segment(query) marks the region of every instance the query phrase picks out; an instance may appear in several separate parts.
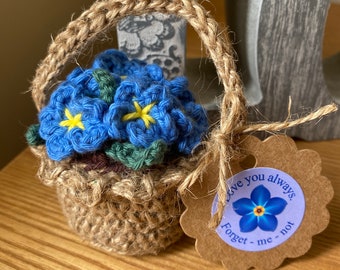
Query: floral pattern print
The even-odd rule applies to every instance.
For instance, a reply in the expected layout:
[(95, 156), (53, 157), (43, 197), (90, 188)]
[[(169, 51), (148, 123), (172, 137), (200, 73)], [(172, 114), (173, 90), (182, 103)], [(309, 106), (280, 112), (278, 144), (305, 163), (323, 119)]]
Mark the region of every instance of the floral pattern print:
[(276, 216), (283, 212), (287, 204), (287, 203), (284, 199), (277, 197), (272, 198), (269, 190), (262, 185), (258, 185), (251, 193), (250, 198), (242, 198), (238, 200), (233, 203), (233, 209), (237, 214), (242, 216), (239, 223), (242, 232), (250, 232), (254, 230), (258, 227), (264, 231), (273, 231), (277, 228), (278, 222)]
[(137, 16), (130, 16), (126, 17), (119, 22), (117, 28), (119, 47), (122, 51), (126, 52), (129, 57), (136, 57), (150, 64), (154, 63), (161, 66), (167, 79), (171, 79), (183, 75), (185, 64), (185, 43), (186, 21), (176, 16), (154, 12), (148, 14)]

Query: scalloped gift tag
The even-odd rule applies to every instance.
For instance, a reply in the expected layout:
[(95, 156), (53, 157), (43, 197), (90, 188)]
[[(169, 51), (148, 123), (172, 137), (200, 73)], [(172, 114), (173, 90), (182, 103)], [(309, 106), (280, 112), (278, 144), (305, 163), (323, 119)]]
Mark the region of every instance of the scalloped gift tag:
[(319, 154), (312, 150), (298, 150), (293, 140), (284, 135), (270, 137), (263, 141), (251, 136), (243, 137), (239, 145), (246, 158), (230, 164), (230, 174), (226, 180), (228, 188), (222, 220), (216, 229), (210, 229), (209, 222), (216, 209), (217, 196), (215, 190), (218, 180), (218, 165), (214, 162), (204, 174), (202, 181), (197, 181), (183, 197), (186, 210), (181, 217), (181, 225), (185, 233), (189, 236), (196, 239), (195, 248), (201, 256), (211, 261), (222, 263), (227, 269), (275, 269), (282, 263), (285, 258), (293, 258), (301, 256), (307, 252), (311, 246), (312, 236), (321, 232), (327, 227), (330, 217), (326, 206), (333, 197), (333, 189), (329, 180), (321, 174), (321, 160)]

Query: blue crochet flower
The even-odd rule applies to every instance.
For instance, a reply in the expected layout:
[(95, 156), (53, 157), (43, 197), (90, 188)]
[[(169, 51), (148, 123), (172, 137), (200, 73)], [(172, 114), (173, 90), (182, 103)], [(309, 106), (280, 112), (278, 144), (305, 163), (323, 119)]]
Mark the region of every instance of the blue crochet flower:
[[(103, 121), (110, 126), (109, 133), (111, 138), (117, 140), (127, 140), (138, 147), (149, 147), (155, 140), (162, 140), (168, 145), (176, 145), (179, 151), (188, 155), (192, 150), (200, 141), (203, 133), (206, 132), (208, 125), (206, 116), (202, 107), (194, 102), (192, 97), (188, 90), (184, 88), (188, 83), (183, 83), (172, 84), (164, 79), (161, 68), (156, 65), (147, 65), (139, 74), (128, 77), (121, 83), (116, 92), (114, 102), (110, 107), (108, 112)], [(183, 100), (179, 99), (183, 96)]]
[[(178, 140), (178, 148), (180, 152), (185, 153), (190, 153), (201, 140), (203, 135), (207, 132), (208, 128), (208, 119), (205, 111), (201, 105), (196, 103), (194, 98), (192, 92), (188, 90), (188, 81), (186, 77), (177, 77), (172, 80), (165, 82), (168, 87), (170, 92), (175, 98), (179, 102), (178, 107), (180, 107), (182, 112), (184, 112), (186, 117), (189, 118), (189, 122), (183, 122), (181, 117), (176, 120), (177, 128), (181, 131), (181, 135)], [(177, 119), (176, 112), (171, 115), (176, 119)]]
[(241, 232), (250, 232), (254, 230), (258, 227), (264, 231), (275, 231), (277, 227), (278, 223), (276, 216), (283, 212), (287, 204), (285, 200), (279, 197), (272, 198), (269, 190), (262, 185), (258, 185), (252, 192), (250, 198), (242, 198), (238, 200), (233, 203), (233, 208), (236, 213), (242, 216), (239, 223)]
[(120, 51), (113, 49), (109, 49), (97, 55), (93, 63), (92, 68), (95, 69), (104, 69), (108, 71), (113, 74), (116, 74), (120, 76), (130, 76), (136, 74), (144, 70), (143, 68), (146, 64), (145, 62), (135, 59), (129, 60), (126, 54)]
[(178, 150), (183, 153), (189, 154), (199, 144), (203, 137), (206, 133), (208, 129), (208, 123), (207, 116), (204, 109), (201, 105), (194, 102), (188, 102), (183, 106), (186, 117), (189, 121), (185, 122), (180, 118), (176, 123), (181, 131), (181, 135), (178, 140)]
[(52, 93), (49, 103), (41, 112), (39, 116), (40, 121), (39, 134), (46, 143), (47, 152), (52, 160), (61, 160), (70, 156), (75, 152), (82, 153), (98, 150), (107, 139), (131, 142), (134, 146), (148, 148), (156, 141), (161, 141), (170, 146), (174, 146), (182, 153), (189, 154), (200, 141), (203, 134), (207, 131), (208, 125), (204, 110), (201, 106), (195, 103), (192, 95), (188, 89), (188, 81), (183, 77), (168, 81), (164, 78), (162, 69), (156, 65), (150, 65), (138, 60), (129, 60), (123, 52), (111, 49), (103, 52), (96, 57), (91, 68), (87, 69), (76, 68), (69, 74), (64, 82)]
[(46, 147), (49, 157), (54, 160), (59, 161), (70, 156), (75, 152), (82, 153), (93, 151), (99, 149), (103, 143), (108, 138), (107, 127), (102, 123), (103, 116), (108, 106), (104, 101), (98, 98), (92, 98), (85, 95), (84, 89), (75, 87), (71, 84), (64, 82), (52, 95), (49, 104), (43, 108), (39, 115), (40, 125), (39, 133), (42, 139), (46, 140)]
[(73, 87), (79, 89), (82, 93), (83, 95), (91, 97), (99, 97), (100, 93), (100, 90), (99, 85), (93, 74), (94, 69), (83, 69), (79, 67), (77, 67), (68, 75), (65, 81), (62, 85), (63, 85), (63, 87), (59, 86), (56, 90), (56, 92), (59, 92), (61, 88)]
[(103, 121), (110, 126), (109, 133), (110, 137), (117, 140), (128, 140), (137, 147), (149, 147), (154, 140), (163, 139), (167, 144), (171, 144), (175, 142), (178, 136), (177, 129), (174, 121), (171, 117), (170, 113), (172, 109), (172, 102), (171, 98), (163, 86), (155, 85), (143, 91), (140, 88), (138, 84), (128, 81), (124, 81), (117, 90), (115, 101), (110, 107), (108, 112)]
[(183, 106), (189, 102), (195, 102), (195, 100), (192, 93), (188, 89), (189, 83), (186, 77), (181, 76), (165, 82), (166, 85), (169, 89), (170, 93), (178, 99)]
[(164, 82), (163, 70), (157, 65), (152, 64), (148, 66), (145, 62), (135, 59), (129, 60), (125, 53), (114, 49), (109, 49), (98, 55), (95, 59), (92, 66), (93, 69), (102, 69), (106, 70), (115, 76), (118, 76), (124, 80), (128, 80), (133, 81), (137, 83), (144, 89), (149, 87), (155, 82)]

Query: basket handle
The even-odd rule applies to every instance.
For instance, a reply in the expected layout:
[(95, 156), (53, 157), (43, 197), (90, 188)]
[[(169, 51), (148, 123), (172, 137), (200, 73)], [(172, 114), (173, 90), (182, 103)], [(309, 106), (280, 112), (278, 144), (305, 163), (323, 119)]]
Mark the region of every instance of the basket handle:
[[(174, 0), (170, 1), (158, 0), (143, 0), (139, 1), (129, 0), (108, 0), (104, 1), (97, 1), (77, 19), (69, 23), (66, 29), (57, 36), (52, 43), (49, 48), (47, 57), (41, 62), (37, 70), (31, 86), (32, 95), (36, 106), (39, 112), (46, 102), (46, 97), (58, 81), (57, 80), (67, 63), (75, 60), (78, 55), (85, 51), (89, 44), (94, 42), (99, 35), (113, 28), (121, 18), (131, 15), (139, 15), (144, 13), (157, 12), (174, 14), (183, 18), (191, 25), (200, 37), (216, 67), (219, 78), (222, 82), (225, 90), (224, 97), (228, 100), (234, 99), (233, 102), (228, 102), (227, 108), (236, 102), (235, 98), (239, 100), (239, 106), (243, 107), (244, 99), (240, 79), (237, 73), (233, 57), (234, 53), (230, 42), (226, 34), (204, 8), (194, 0)], [(225, 106), (221, 106), (222, 112), (221, 120), (227, 116), (226, 111), (223, 113)], [(233, 121), (226, 121), (232, 124)]]
[[(220, 28), (218, 24), (206, 10), (195, 0), (98, 0), (87, 10), (75, 20), (69, 23), (66, 29), (57, 36), (49, 48), (47, 57), (41, 62), (31, 85), (32, 97), (39, 112), (45, 105), (48, 93), (53, 90), (59, 76), (68, 62), (74, 61), (79, 54), (83, 53), (90, 43), (94, 42), (99, 35), (113, 28), (121, 18), (131, 15), (137, 15), (154, 12), (173, 14), (183, 18), (192, 26), (199, 36), (207, 50), (209, 56), (214, 62), (218, 76), (224, 87), (224, 94), (220, 105), (221, 115), (219, 126), (211, 133), (211, 137), (208, 143), (206, 158), (199, 162), (197, 169), (191, 175), (191, 181), (203, 172), (209, 162), (212, 154), (214, 159), (219, 161), (219, 184), (217, 190), (219, 194), (225, 194), (226, 187), (224, 182), (228, 163), (232, 154), (232, 148), (234, 137), (234, 130), (238, 127), (245, 125), (246, 119), (245, 99), (243, 93), (241, 81), (236, 71), (233, 48), (225, 30)], [(224, 209), (223, 196), (220, 196), (219, 210)], [(186, 182), (183, 186), (187, 186)]]

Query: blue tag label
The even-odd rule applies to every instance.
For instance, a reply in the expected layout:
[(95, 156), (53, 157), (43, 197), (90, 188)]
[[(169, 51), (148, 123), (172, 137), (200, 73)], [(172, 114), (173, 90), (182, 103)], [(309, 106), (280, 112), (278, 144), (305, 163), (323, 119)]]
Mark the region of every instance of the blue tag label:
[[(282, 171), (276, 169), (264, 167), (259, 167), (242, 171), (227, 180), (228, 188), (226, 203), (222, 220), (216, 230), (217, 233), (222, 240), (231, 246), (238, 249), (248, 251), (261, 251), (273, 248), (287, 241), (295, 232), (299, 227), (303, 219), (305, 211), (305, 200), (303, 192), (298, 183), (289, 175)], [(217, 201), (217, 194), (212, 205), (212, 213), (216, 213)]]

